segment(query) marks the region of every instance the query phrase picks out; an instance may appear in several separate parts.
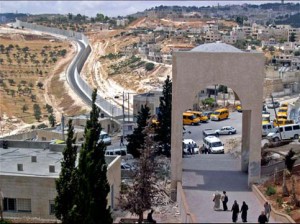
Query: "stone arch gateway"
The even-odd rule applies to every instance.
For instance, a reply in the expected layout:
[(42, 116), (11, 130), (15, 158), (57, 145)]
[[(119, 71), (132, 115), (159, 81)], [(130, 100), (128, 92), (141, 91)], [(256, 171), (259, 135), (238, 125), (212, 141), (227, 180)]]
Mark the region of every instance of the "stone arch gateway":
[(263, 97), (264, 57), (263, 53), (253, 52), (244, 52), (230, 45), (222, 43), (211, 43), (201, 45), (188, 52), (175, 52), (173, 55), (173, 65), (172, 116), (172, 129), (171, 146), (172, 150), (171, 159), (171, 187), (173, 191), (176, 190), (177, 182), (182, 182), (182, 112), (189, 108), (195, 96), (200, 89), (204, 89), (206, 86), (217, 84), (227, 85), (235, 91), (241, 100), (243, 108), (242, 131), (242, 150), (241, 167), (242, 171), (248, 172), (248, 184), (256, 182), (260, 177), (261, 165), (261, 121), (262, 117), (261, 114)]

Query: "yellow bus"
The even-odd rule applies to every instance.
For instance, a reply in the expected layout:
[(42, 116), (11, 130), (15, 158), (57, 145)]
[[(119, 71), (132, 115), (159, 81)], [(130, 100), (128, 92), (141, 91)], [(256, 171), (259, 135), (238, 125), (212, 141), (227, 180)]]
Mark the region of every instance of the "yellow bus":
[(196, 117), (193, 113), (185, 112), (183, 114), (183, 125), (195, 125), (200, 123), (200, 118)]
[(262, 114), (262, 123), (263, 125), (266, 124), (270, 123), (270, 114)]

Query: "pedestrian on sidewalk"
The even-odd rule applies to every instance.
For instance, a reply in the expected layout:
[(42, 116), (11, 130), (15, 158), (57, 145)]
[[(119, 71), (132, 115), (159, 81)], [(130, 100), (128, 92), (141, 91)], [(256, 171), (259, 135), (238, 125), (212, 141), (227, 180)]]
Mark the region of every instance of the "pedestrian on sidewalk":
[(232, 212), (232, 220), (235, 224), (237, 222), (239, 210), (239, 206), (236, 200), (235, 200), (231, 210)]
[(264, 212), (267, 218), (268, 223), (269, 221), (269, 220), (271, 209), (271, 205), (267, 202), (265, 202), (264, 207)]
[(260, 216), (258, 218), (258, 223), (261, 224), (266, 224), (264, 223), (268, 222), (267, 216), (266, 216), (264, 211), (262, 211)]
[(221, 198), (223, 206), (223, 210), (226, 211), (228, 210), (227, 204), (228, 200), (228, 196), (226, 195), (226, 191), (223, 191), (223, 194)]
[(247, 222), (247, 216), (248, 206), (245, 202), (244, 200), (243, 203), (243, 204), (241, 208), (241, 217), (243, 222)]
[(154, 211), (152, 208), (149, 214), (148, 212), (147, 219), (148, 222), (156, 224), (156, 220), (154, 220), (152, 216)]
[(123, 134), (120, 138), (120, 147), (123, 146), (124, 146), (124, 139)]
[(215, 210), (220, 210), (221, 198), (221, 194), (217, 191), (216, 191), (213, 198), (214, 206), (214, 210), (217, 211)]

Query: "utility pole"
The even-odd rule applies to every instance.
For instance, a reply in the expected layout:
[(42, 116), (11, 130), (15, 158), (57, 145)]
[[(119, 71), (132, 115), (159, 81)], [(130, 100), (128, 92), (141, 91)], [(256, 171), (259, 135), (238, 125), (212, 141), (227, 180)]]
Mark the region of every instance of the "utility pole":
[(124, 109), (126, 108), (124, 108), (125, 98), (124, 100), (125, 94), (123, 90), (123, 100), (122, 109), (123, 119), (122, 132), (122, 136), (124, 139), (124, 131), (125, 117), (125, 113)]
[(65, 141), (64, 128), (65, 124), (64, 123), (64, 114), (62, 114), (61, 123), (62, 136), (62, 140)]
[(128, 91), (128, 99), (127, 97), (128, 103), (128, 121), (129, 123), (130, 111), (130, 107), (129, 109), (130, 104), (129, 100), (130, 94)]
[(282, 141), (282, 137), (280, 129), (280, 125), (278, 120), (277, 113), (275, 108), (274, 101), (272, 94), (271, 93), (271, 98), (274, 111), (275, 115), (275, 119), (277, 120), (278, 129), (280, 137), (280, 141)]
[(217, 91), (216, 93), (217, 90), (216, 89), (217, 85), (215, 85), (214, 95), (215, 101), (215, 107), (217, 104)]

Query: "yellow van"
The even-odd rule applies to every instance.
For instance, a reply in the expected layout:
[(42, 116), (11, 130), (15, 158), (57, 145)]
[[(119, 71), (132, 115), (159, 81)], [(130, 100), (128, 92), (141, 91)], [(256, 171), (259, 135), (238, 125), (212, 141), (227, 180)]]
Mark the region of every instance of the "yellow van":
[(282, 103), (281, 106), (281, 108), (285, 108), (288, 109), (288, 103)]
[(237, 106), (236, 104), (236, 109), (238, 112), (242, 112), (242, 107), (239, 103)]
[(281, 107), (278, 109), (277, 116), (287, 116), (287, 114), (288, 108), (284, 107)]
[(192, 113), (201, 120), (199, 121), (201, 122), (207, 122), (208, 121), (208, 117), (202, 114), (202, 112), (198, 111), (187, 111), (185, 112)]
[(200, 118), (196, 117), (193, 113), (185, 112), (183, 114), (183, 125), (192, 125), (199, 124), (200, 122)]
[(227, 108), (225, 108), (221, 109), (215, 110), (213, 114), (211, 114), (211, 120), (220, 120), (227, 119), (229, 116), (229, 112)]
[(274, 119), (273, 121), (273, 125), (276, 126), (282, 126), (290, 124), (294, 124), (294, 121), (293, 120), (283, 119)]
[(262, 114), (262, 125), (270, 123), (270, 114)]

